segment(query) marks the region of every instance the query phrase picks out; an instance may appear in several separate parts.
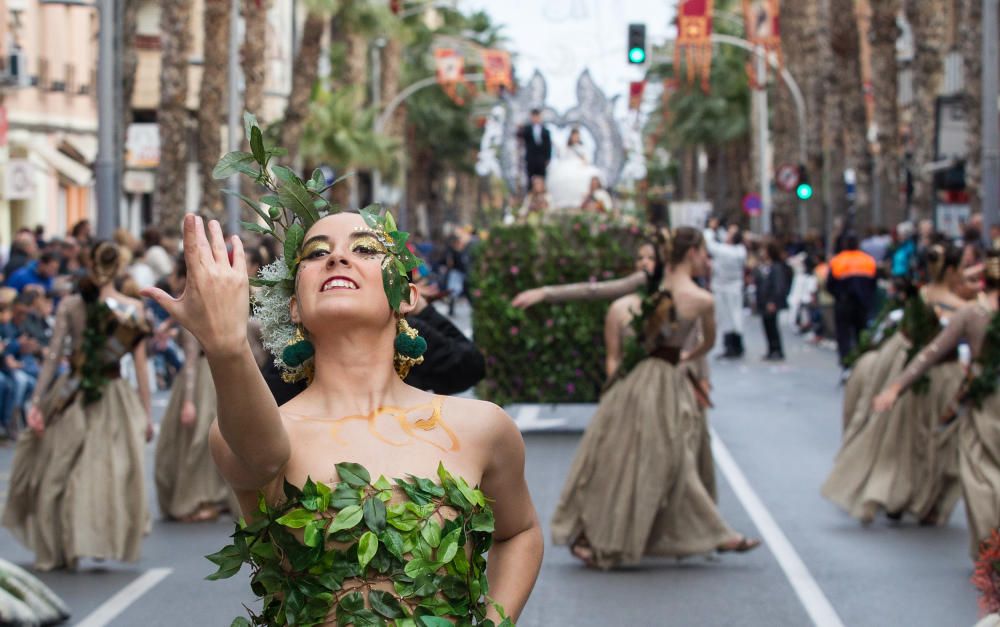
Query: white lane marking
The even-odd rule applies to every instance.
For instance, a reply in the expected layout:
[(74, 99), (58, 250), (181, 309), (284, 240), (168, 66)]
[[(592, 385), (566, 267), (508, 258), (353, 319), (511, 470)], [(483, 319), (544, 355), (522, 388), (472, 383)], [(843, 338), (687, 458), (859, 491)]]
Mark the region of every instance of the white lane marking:
[(802, 604), (817, 627), (843, 627), (842, 621), (829, 601), (790, 542), (764, 505), (754, 490), (715, 430), (711, 429), (712, 443), (715, 460), (746, 511), (761, 534), (766, 547), (771, 551)]
[(172, 568), (155, 568), (148, 571), (130, 583), (106, 601), (81, 621), (77, 623), (77, 627), (103, 627), (109, 624), (134, 602), (144, 594), (173, 572)]
[(521, 406), (515, 421), (520, 431), (534, 431), (547, 429), (567, 425), (567, 420), (559, 418), (539, 418), (540, 409), (539, 405), (530, 404)]

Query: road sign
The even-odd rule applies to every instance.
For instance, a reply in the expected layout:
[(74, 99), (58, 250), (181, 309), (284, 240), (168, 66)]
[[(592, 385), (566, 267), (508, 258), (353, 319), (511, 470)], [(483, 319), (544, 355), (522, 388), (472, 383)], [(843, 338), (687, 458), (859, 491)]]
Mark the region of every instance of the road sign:
[(779, 187), (786, 192), (794, 192), (800, 181), (799, 170), (798, 166), (793, 164), (785, 163), (778, 168), (776, 175), (776, 180)]
[(761, 215), (763, 204), (760, 195), (755, 193), (750, 193), (745, 195), (742, 202), (743, 212), (752, 217)]

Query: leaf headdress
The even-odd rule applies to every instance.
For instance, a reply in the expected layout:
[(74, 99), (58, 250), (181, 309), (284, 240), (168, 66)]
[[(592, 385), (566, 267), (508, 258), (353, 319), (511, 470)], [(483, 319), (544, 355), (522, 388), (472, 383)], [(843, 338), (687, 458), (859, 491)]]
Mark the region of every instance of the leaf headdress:
[[(283, 257), (260, 269), (258, 277), (251, 279), (251, 284), (260, 289), (253, 299), (254, 316), (260, 320), (263, 344), (275, 358), (275, 362), (285, 373), (285, 378), (292, 381), (305, 378), (312, 367), (311, 361), (293, 367), (282, 360), (282, 351), (295, 337), (296, 327), (290, 317), (289, 302), (295, 293), (295, 279), (301, 259), (300, 254), (305, 235), (316, 222), (342, 210), (325, 199), (324, 194), (351, 174), (327, 184), (323, 172), (316, 169), (310, 179), (304, 181), (292, 169), (271, 163), (272, 159), (287, 154), (286, 149), (265, 146), (262, 132), (254, 115), (245, 112), (244, 125), (251, 152), (236, 151), (223, 155), (213, 171), (213, 178), (225, 179), (235, 174), (245, 175), (268, 191), (258, 202), (244, 195), (224, 190), (228, 194), (235, 195), (259, 217), (261, 222), (240, 222), (245, 230), (273, 237), (281, 243)], [(399, 230), (391, 214), (375, 204), (360, 210), (360, 214), (375, 238), (383, 247), (384, 257), (381, 265), (383, 284), (390, 306), (398, 313), (401, 302), (409, 302), (409, 273), (419, 266), (419, 261), (407, 247), (409, 234)]]

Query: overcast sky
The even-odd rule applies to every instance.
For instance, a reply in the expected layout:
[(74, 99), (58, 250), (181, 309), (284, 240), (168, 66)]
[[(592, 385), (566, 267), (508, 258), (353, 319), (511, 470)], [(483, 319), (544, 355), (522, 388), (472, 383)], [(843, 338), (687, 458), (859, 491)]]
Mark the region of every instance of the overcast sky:
[(622, 95), (622, 100), (627, 100), (628, 82), (642, 78), (638, 67), (628, 65), (626, 57), (627, 25), (631, 22), (644, 22), (647, 27), (647, 43), (662, 41), (673, 29), (671, 23), (675, 0), (458, 0), (463, 9), (486, 10), (496, 22), (503, 25), (510, 49), (514, 51), (517, 75), (523, 81), (528, 80), (536, 68), (547, 78), (548, 104), (562, 113), (576, 103), (575, 86), (579, 74), (588, 67), (595, 80), (607, 96)]

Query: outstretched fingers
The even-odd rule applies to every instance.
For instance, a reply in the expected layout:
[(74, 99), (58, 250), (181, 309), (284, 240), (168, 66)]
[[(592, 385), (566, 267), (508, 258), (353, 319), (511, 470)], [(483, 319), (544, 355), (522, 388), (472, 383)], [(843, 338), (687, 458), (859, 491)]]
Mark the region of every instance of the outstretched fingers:
[(162, 289), (154, 287), (150, 287), (140, 290), (140, 294), (145, 297), (153, 300), (165, 310), (171, 318), (181, 321), (177, 315), (180, 301), (174, 298)]
[(212, 255), (216, 263), (227, 267), (230, 265), (225, 243), (225, 238), (223, 234), (221, 226), (217, 220), (211, 220), (209, 223), (209, 236)]
[(232, 243), (232, 268), (237, 271), (245, 275), (247, 274), (247, 270), (244, 250), (242, 242), (239, 236), (234, 235), (231, 239)]

